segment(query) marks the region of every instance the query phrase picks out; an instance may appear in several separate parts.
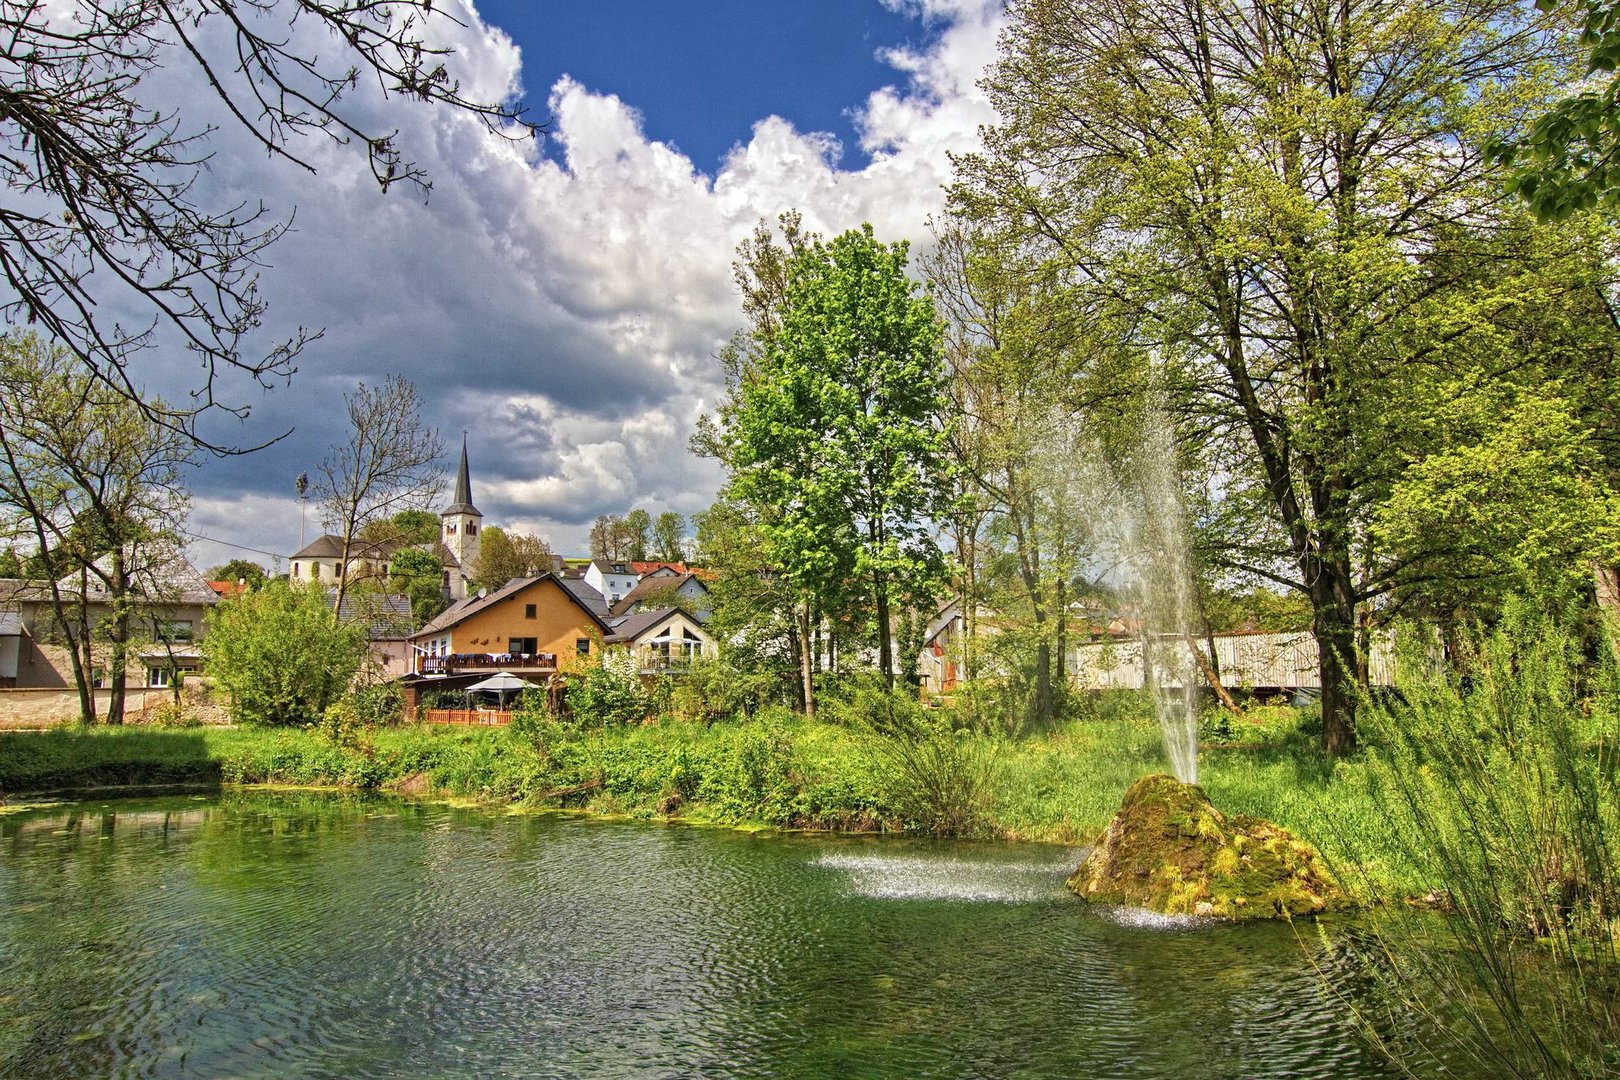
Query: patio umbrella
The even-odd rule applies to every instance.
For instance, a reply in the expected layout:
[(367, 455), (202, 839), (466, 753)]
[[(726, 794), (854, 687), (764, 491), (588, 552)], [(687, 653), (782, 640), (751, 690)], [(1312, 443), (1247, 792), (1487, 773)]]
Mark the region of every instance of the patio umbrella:
[(504, 705), (507, 693), (529, 688), (539, 689), (537, 684), (530, 682), (508, 672), (500, 672), (465, 688), (469, 692), (494, 692), (498, 694), (500, 702)]

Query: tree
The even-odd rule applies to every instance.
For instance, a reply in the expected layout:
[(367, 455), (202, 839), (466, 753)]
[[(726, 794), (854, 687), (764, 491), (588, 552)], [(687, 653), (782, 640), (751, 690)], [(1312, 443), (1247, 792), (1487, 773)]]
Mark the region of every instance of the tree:
[(319, 467), (315, 490), (328, 528), (342, 540), (342, 568), (337, 585), (337, 602), (340, 606), (348, 587), (351, 556), (365, 526), (432, 497), (441, 485), (443, 475), (438, 464), (444, 448), (435, 431), (425, 426), (421, 418), (421, 401), (413, 384), (398, 375), (388, 375), (380, 387), (369, 387), (362, 383), (344, 399), (352, 432), (348, 443), (332, 447)]
[(215, 581), (243, 582), (251, 589), (257, 589), (263, 586), (268, 577), (267, 571), (258, 563), (238, 558), (212, 568), (207, 573), (208, 580)]
[(1574, 9), (1580, 21), (1579, 43), (1586, 49), (1587, 84), (1578, 92), (1561, 99), (1534, 121), (1520, 137), (1500, 140), (1488, 148), (1499, 163), (1509, 168), (1507, 190), (1520, 196), (1542, 222), (1562, 221), (1598, 206), (1611, 210), (1620, 203), (1620, 73), (1620, 4), (1607, 0), (1536, 0), (1536, 6), (1545, 12)]
[(1119, 314), (1122, 347), (1139, 360), (1138, 386), (1168, 396), (1183, 458), (1204, 462), (1210, 565), (1291, 587), (1308, 597), (1322, 666), (1324, 747), (1339, 754), (1354, 746), (1355, 682), (1364, 675), (1368, 633), (1376, 608), (1440, 567), (1430, 555), (1446, 538), (1428, 534), (1421, 550), (1379, 542), (1372, 519), (1416, 462), (1470, 428), (1442, 407), (1488, 422), (1519, 395), (1583, 362), (1612, 365), (1612, 354), (1582, 345), (1603, 314), (1600, 258), (1574, 234), (1537, 234), (1497, 199), (1482, 144), (1511, 126), (1538, 94), (1533, 78), (1562, 47), (1550, 24), (1506, 0), (1440, 11), (1414, 0), (1349, 0), (1332, 14), (1273, 1), (1246, 8), (1201, 0), (1168, 8), (1121, 0), (1029, 0), (1017, 5), (988, 89), (1002, 119), (987, 135), (985, 154), (963, 160), (952, 207), (1041, 254), (1064, 287)]
[(479, 587), (492, 591), (517, 578), (532, 577), (551, 571), (551, 552), (545, 541), (539, 537), (515, 532), (509, 533), (496, 526), (488, 526), (482, 532), (478, 561), (472, 569), (472, 582)]
[(786, 293), (750, 369), (738, 383), (722, 441), (733, 496), (770, 510), (759, 526), (779, 572), (805, 596), (828, 596), (848, 586), (873, 621), (880, 672), (891, 687), (895, 673), (892, 636), (896, 606), (930, 602), (945, 582), (943, 558), (929, 531), (933, 517), (946, 509), (950, 473), (945, 432), (937, 425), (943, 381), (938, 323), (932, 305), (905, 275), (907, 244), (879, 244), (868, 225), (826, 242), (810, 240), (787, 263)]
[(628, 539), (628, 558), (633, 561), (646, 561), (648, 557), (649, 536), (653, 520), (645, 509), (634, 508), (625, 516), (624, 525)]
[(671, 562), (683, 562), (686, 557), (686, 540), (687, 523), (684, 515), (674, 511), (664, 511), (659, 514), (653, 523), (653, 539), (654, 553), (658, 561)]
[(418, 547), (406, 547), (394, 552), (389, 565), (389, 585), (391, 589), (410, 597), (413, 621), (419, 627), (444, 610), (447, 604), (443, 564), (434, 552)]
[(278, 579), (261, 590), (219, 603), (206, 616), (205, 669), (217, 686), (229, 695), (231, 716), (239, 722), (262, 725), (308, 725), (321, 719), (327, 706), (339, 697), (359, 668), (365, 651), (365, 627), (358, 622), (343, 624), (320, 590), (295, 587)]
[(593, 524), (589, 539), (591, 558), (615, 561), (626, 561), (632, 559), (636, 543), (636, 535), (626, 519), (617, 515), (599, 515)]
[(440, 516), (426, 509), (411, 508), (400, 511), (385, 519), (378, 519), (367, 522), (360, 531), (359, 538), (367, 542), (391, 545), (408, 544), (434, 544), (440, 540), (441, 522)]
[[(385, 128), (375, 128), (344, 95), (372, 76), (384, 93), (451, 105), (480, 117), (491, 131), (527, 135), (511, 107), (467, 99), (445, 67), (440, 25), (457, 19), (430, 0), (252, 0), (244, 4), (179, 4), (171, 0), (67, 0), (59, 4), (8, 2), (0, 6), (0, 29), (11, 65), (0, 99), (0, 135), (7, 147), (0, 173), (11, 196), (0, 209), (0, 271), (10, 292), (0, 303), (8, 321), (35, 324), (80, 358), (88, 373), (131, 401), (146, 401), (132, 359), (166, 333), (196, 355), (205, 374), (192, 408), (147, 408), (149, 419), (189, 430), (197, 413), (217, 406), (247, 412), (215, 398), (218, 373), (234, 369), (267, 386), (290, 376), (298, 349), (315, 335), (302, 330), (257, 356), (244, 351), (266, 310), (256, 282), (266, 251), (289, 227), (251, 199), (205, 206), (194, 182), (207, 164), (211, 124), (197, 113), (223, 113), (269, 154), (313, 172), (312, 133), (365, 152), (382, 191), (401, 181), (425, 191), (428, 179)], [(218, 101), (198, 107), (168, 105), (167, 77), (183, 68)], [(146, 326), (114, 320), (128, 306), (148, 313)], [(329, 30), (334, 47), (321, 50), (305, 28)]]
[[(0, 337), (0, 510), (6, 514), (9, 534), (28, 529), (48, 583), (54, 620), (66, 637), (83, 721), (89, 723), (97, 717), (91, 682), (98, 655), (96, 640), (105, 637), (109, 694), (106, 721), (115, 724), (123, 722), (125, 669), (139, 615), (164, 606), (172, 564), (179, 558), (179, 534), (188, 502), (180, 477), (193, 458), (190, 444), (170, 425), (150, 419), (149, 412), (165, 408), (160, 400), (149, 401), (144, 409), (111, 390), (70, 353), (30, 335)], [(97, 624), (91, 621), (91, 592), (107, 614)]]

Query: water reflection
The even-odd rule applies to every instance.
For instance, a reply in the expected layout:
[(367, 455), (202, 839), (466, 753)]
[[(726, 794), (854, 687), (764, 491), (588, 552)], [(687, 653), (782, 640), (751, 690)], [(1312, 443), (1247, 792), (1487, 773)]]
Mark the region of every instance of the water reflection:
[(1061, 884), (1078, 860), (1068, 849), (787, 836), (552, 817), (512, 817), (378, 799), (254, 793), (48, 810), (0, 819), (0, 1076), (880, 1076), (1380, 1076), (1384, 1070), (1345, 1029), (1286, 928), (1209, 927), (1170, 935), (1117, 924), (1068, 896)]

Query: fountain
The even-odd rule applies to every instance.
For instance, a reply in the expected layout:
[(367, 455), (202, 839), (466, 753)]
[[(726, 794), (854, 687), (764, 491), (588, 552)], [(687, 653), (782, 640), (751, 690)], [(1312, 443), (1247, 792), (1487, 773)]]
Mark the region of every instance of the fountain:
[(1128, 570), (1137, 599), (1144, 686), (1151, 693), (1172, 771), (1182, 783), (1196, 783), (1199, 674), (1191, 649), (1195, 593), (1190, 569), (1189, 546), (1169, 418), (1161, 404), (1154, 403), (1144, 413), (1142, 436), (1133, 459), (1127, 465), (1131, 481), (1120, 485), (1131, 510), (1122, 520), (1119, 540), (1123, 564)]

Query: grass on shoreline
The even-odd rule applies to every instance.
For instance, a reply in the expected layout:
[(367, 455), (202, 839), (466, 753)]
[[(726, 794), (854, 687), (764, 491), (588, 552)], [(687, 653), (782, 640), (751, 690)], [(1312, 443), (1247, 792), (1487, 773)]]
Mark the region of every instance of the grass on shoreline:
[[(0, 733), (0, 795), (137, 785), (268, 784), (407, 791), (534, 808), (565, 807), (636, 818), (669, 817), (720, 825), (857, 830), (925, 828), (928, 814), (931, 776), (905, 772), (872, 734), (769, 710), (755, 719), (710, 725), (673, 722), (591, 731), (403, 727), (373, 730), (344, 745), (314, 731), (256, 728), (66, 728), (40, 733)], [(1015, 740), (959, 735), (945, 744), (947, 767), (981, 768), (984, 782), (970, 831), (1009, 840), (1088, 843), (1105, 827), (1126, 788), (1143, 774), (1167, 771), (1157, 726), (1141, 715), (1123, 711)], [(1426, 889), (1401, 859), (1358, 760), (1325, 760), (1293, 710), (1262, 710), (1258, 724), (1240, 720), (1235, 743), (1204, 746), (1199, 779), (1222, 810), (1265, 817), (1319, 846), (1331, 860), (1363, 852), (1357, 868), (1381, 893), (1410, 894)]]

